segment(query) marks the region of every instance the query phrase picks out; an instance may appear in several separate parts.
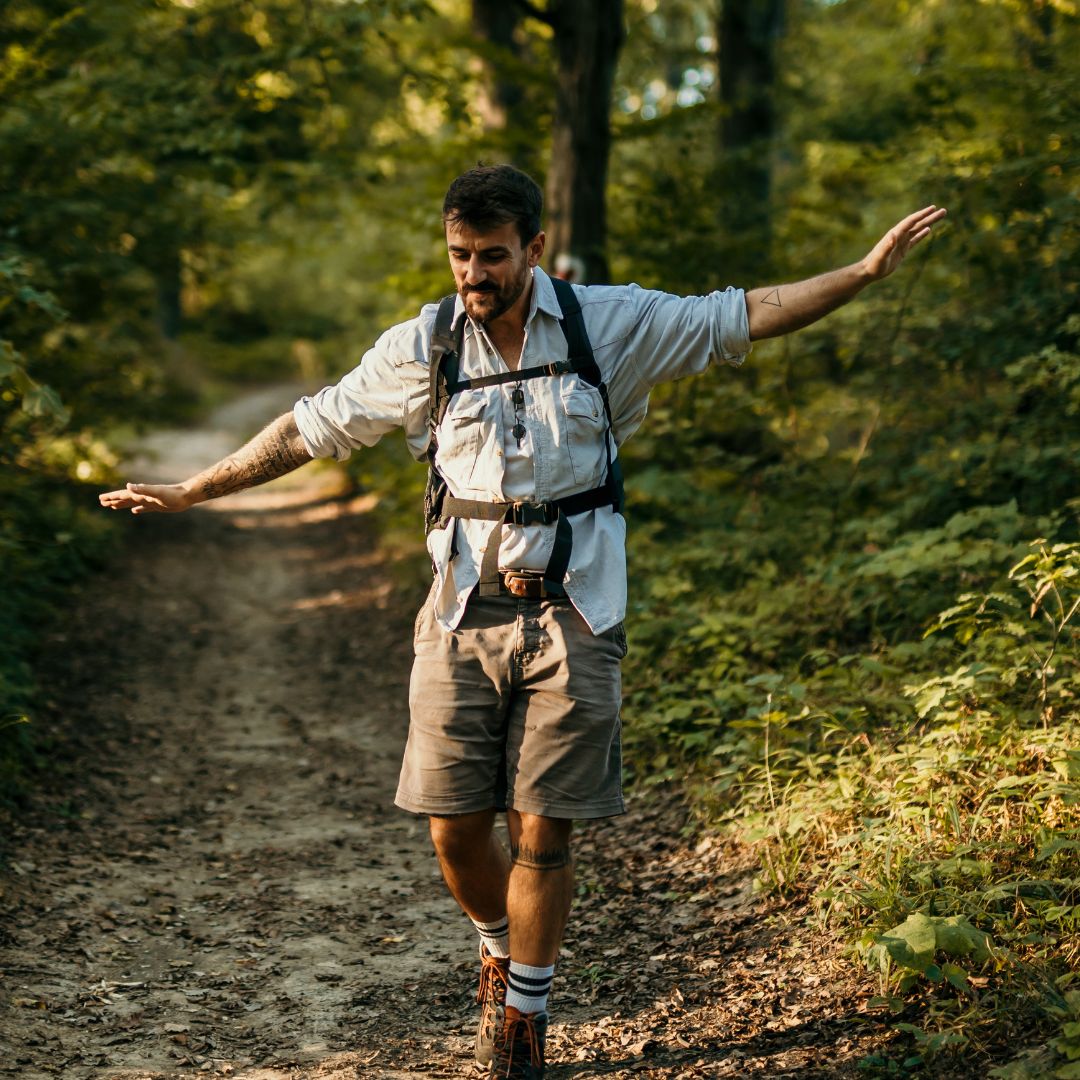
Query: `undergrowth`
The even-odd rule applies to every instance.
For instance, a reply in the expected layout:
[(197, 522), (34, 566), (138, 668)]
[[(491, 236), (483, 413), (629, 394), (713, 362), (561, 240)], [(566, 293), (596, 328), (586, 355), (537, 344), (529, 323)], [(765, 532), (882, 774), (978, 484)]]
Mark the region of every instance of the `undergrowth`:
[[(789, 443), (777, 450), (764, 436), (785, 430), (776, 417), (761, 416), (757, 456), (737, 457), (726, 448), (699, 444), (689, 458), (675, 459), (668, 440), (684, 412), (685, 396), (678, 386), (662, 399), (650, 433), (627, 448), (632, 489), (630, 654), (626, 663), (625, 730), (629, 774), (637, 784), (685, 781), (703, 822), (736, 836), (759, 853), (761, 887), (807, 898), (813, 923), (839, 937), (874, 992), (865, 1007), (897, 1029), (896, 1050), (862, 1063), (869, 1075), (947, 1074), (956, 1055), (987, 1062), (988, 1075), (1005, 1080), (1080, 1077), (1080, 789), (1080, 716), (1076, 691), (1080, 652), (1080, 552), (1075, 505), (1001, 474), (1018, 466), (1009, 445), (978, 485), (969, 471), (967, 491), (914, 482), (926, 459), (920, 439), (897, 437), (878, 457), (849, 470), (839, 454), (810, 461)], [(991, 392), (1009, 415), (1015, 391), (1040, 414), (1034, 381), (1047, 385), (1044, 368), (1021, 360)], [(1043, 452), (1061, 435), (1048, 425), (1037, 438)], [(956, 455), (972, 455), (971, 444), (955, 439)]]

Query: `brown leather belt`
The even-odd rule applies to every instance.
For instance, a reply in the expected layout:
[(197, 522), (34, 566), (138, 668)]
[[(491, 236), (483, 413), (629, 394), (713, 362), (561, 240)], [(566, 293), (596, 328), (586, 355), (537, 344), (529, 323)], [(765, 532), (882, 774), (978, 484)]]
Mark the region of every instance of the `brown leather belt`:
[(553, 593), (549, 592), (545, 586), (542, 573), (538, 572), (506, 571), (500, 571), (500, 591), (520, 599), (529, 599), (533, 600), (548, 599), (557, 600), (566, 598), (565, 592)]

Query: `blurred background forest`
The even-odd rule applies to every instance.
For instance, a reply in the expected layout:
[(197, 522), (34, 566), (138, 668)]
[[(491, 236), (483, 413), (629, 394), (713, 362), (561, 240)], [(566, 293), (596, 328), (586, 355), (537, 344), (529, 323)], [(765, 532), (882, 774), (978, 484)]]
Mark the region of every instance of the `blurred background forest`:
[[(899, 1076), (956, 1053), (989, 1053), (1001, 1078), (1080, 1076), (1080, 842), (1078, 713), (1080, 317), (1075, 269), (1080, 263), (1080, 17), (1074, 0), (268, 0), (11, 1), (0, 7), (0, 559), (0, 759), (9, 800), (29, 766), (47, 767), (48, 743), (33, 736), (34, 642), (71, 587), (116, 548), (115, 522), (95, 507), (125, 445), (151, 426), (185, 421), (247, 384), (339, 377), (383, 328), (450, 290), (438, 209), (448, 180), (478, 160), (516, 162), (547, 184), (549, 252), (576, 256), (588, 281), (628, 281), (684, 293), (797, 279), (859, 258), (898, 217), (931, 202), (950, 208), (946, 225), (891, 278), (812, 329), (756, 348), (749, 364), (658, 391), (643, 432), (628, 444), (632, 590), (625, 727), (631, 781), (684, 785), (702, 819), (758, 851), (762, 887), (810, 897), (809, 916), (847, 942), (909, 1039), (909, 1057), (871, 1066)], [(420, 549), (421, 471), (395, 442), (351, 462), (355, 482), (382, 493), (387, 540)]]

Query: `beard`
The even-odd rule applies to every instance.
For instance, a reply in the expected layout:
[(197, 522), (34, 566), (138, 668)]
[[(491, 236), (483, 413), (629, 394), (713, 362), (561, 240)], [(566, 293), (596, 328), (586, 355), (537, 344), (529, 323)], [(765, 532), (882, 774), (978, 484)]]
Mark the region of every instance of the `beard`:
[(487, 324), (505, 314), (521, 296), (528, 280), (529, 268), (525, 265), (518, 276), (509, 280), (502, 287), (489, 283), (479, 286), (465, 286), (461, 293), (466, 312), (471, 319), (480, 324)]

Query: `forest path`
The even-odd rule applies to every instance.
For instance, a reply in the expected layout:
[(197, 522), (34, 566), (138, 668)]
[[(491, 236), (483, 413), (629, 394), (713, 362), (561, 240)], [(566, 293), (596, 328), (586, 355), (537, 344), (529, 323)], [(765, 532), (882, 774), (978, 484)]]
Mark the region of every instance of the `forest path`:
[[(0, 1074), (27, 1080), (161, 1080), (198, 1075), (277, 1080), (478, 1076), (471, 1064), (476, 956), (475, 936), (441, 884), (422, 821), (391, 805), (406, 730), (412, 618), (423, 590), (403, 585), (368, 516), (375, 499), (343, 493), (338, 472), (315, 465), (267, 486), (181, 515), (132, 518), (124, 559), (73, 597), (70, 618), (53, 636), (43, 666), (49, 679), (48, 728), (56, 763), (30, 808), (7, 821), (0, 903)], [(798, 910), (755, 899), (746, 865), (709, 840), (688, 848), (679, 835), (686, 818), (676, 798), (633, 802), (629, 815), (578, 830), (578, 901), (555, 984), (548, 1077), (847, 1077), (882, 1034), (826, 959), (830, 953), (797, 928)], [(219, 410), (199, 429), (161, 433), (148, 441), (136, 478), (178, 477), (221, 456), (294, 399), (293, 388), (278, 386)]]

